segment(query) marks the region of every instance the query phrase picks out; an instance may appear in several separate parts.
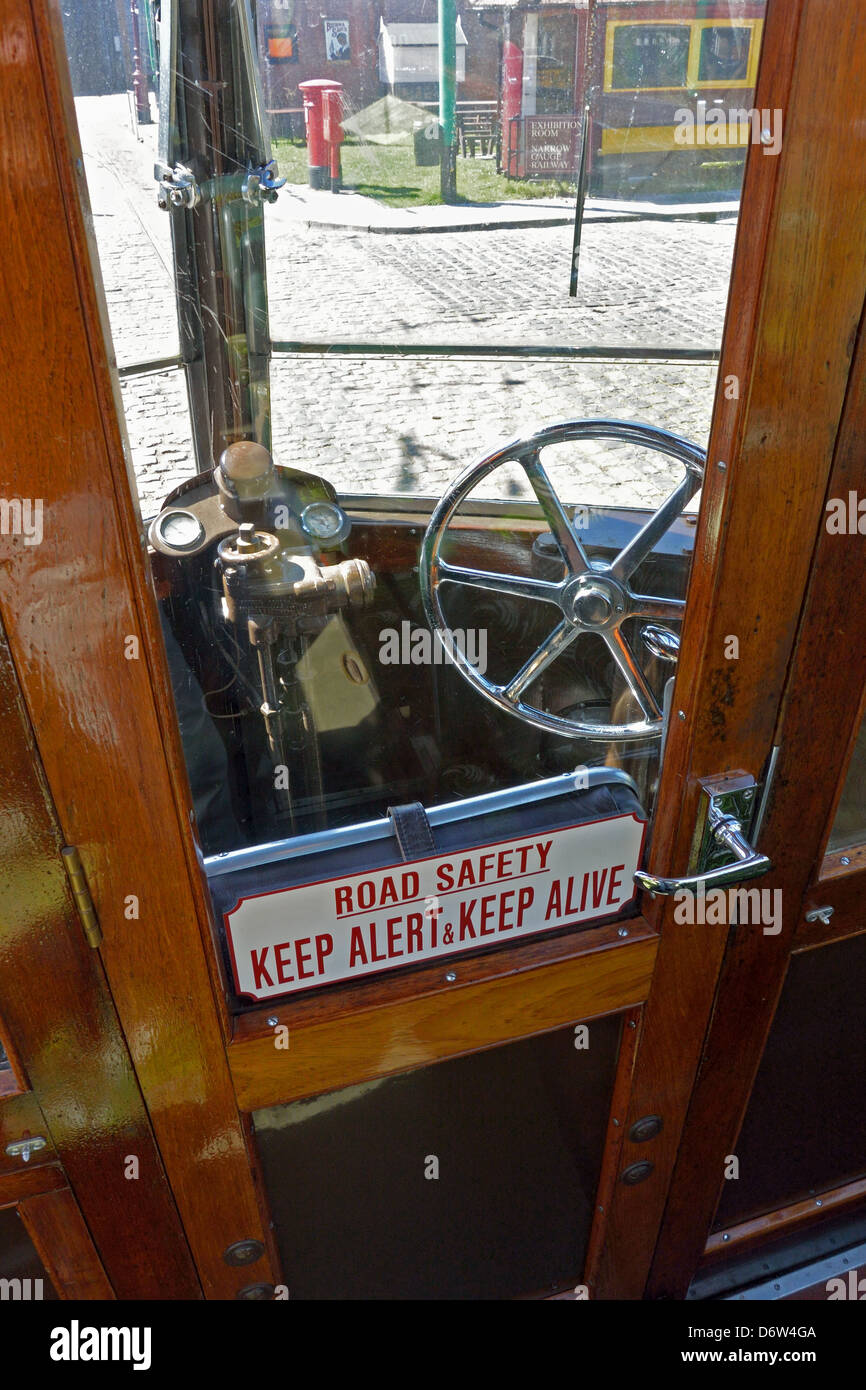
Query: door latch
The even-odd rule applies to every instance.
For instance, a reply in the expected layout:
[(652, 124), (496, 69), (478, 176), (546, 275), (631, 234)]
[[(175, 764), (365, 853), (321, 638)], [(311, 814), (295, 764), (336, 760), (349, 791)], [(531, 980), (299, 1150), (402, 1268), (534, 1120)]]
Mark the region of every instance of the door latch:
[(48, 1141), (41, 1135), (33, 1136), (28, 1133), (20, 1140), (9, 1143), (4, 1150), (8, 1157), (20, 1157), (24, 1163), (28, 1163), (32, 1153), (40, 1151), (47, 1147)]
[[(711, 783), (702, 785), (697, 822), (690, 865), (697, 872), (681, 878), (661, 877), (640, 869), (634, 876), (635, 884), (652, 894), (671, 895), (681, 892), (698, 894), (762, 875), (772, 868), (771, 860), (751, 847), (746, 837), (757, 805), (759, 786), (750, 778), (740, 778), (740, 787), (716, 787)], [(719, 779), (727, 783), (733, 779)]]

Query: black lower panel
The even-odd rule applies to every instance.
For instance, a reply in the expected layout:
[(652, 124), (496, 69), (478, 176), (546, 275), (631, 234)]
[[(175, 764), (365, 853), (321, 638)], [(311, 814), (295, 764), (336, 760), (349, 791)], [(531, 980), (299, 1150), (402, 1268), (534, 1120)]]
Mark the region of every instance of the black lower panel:
[(620, 1018), (612, 1017), (587, 1024), (589, 1046), (578, 1048), (573, 1027), (304, 1101), (256, 1112), (255, 1129), (291, 1299), (495, 1299), (537, 1294), (579, 1283), (590, 1227), (620, 1036)]
[(13, 1206), (0, 1210), (0, 1281), (0, 1299), (24, 1301), (57, 1300), (57, 1295), (43, 1264), (18, 1213)]
[(793, 956), (737, 1145), (739, 1179), (726, 1181), (716, 1223), (717, 1229), (828, 1190), (866, 1173), (866, 1049), (866, 935), (861, 935)]

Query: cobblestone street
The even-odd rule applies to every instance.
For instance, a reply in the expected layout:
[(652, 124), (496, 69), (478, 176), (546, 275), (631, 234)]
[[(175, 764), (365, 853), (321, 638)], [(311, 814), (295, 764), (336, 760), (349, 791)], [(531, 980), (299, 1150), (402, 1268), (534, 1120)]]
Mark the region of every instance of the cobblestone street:
[[(720, 342), (735, 229), (732, 215), (719, 221), (628, 219), (590, 205), (585, 226), (578, 297), (567, 297), (572, 228), (562, 224), (397, 234), (315, 225), (302, 189), (285, 189), (266, 213), (271, 331), (274, 340), (292, 343), (379, 343), (416, 348), (411, 356), (279, 354), (271, 365), (275, 457), (322, 474), (343, 490), (439, 492), (460, 469), (515, 432), (561, 419), (605, 415), (648, 422), (705, 442), (711, 413), (716, 368), (705, 363), (460, 356), (459, 347), (581, 347), (715, 350)], [(76, 104), (116, 357), (121, 368), (178, 353), (168, 217), (157, 209), (153, 176), (156, 127), (143, 127), (136, 141), (121, 98), (82, 98)], [(144, 517), (154, 515), (162, 498), (194, 469), (183, 376), (175, 369), (124, 377), (123, 390), (128, 431)], [(595, 445), (562, 461), (569, 500), (655, 506), (680, 476), (659, 455)], [(447, 343), (459, 349), (454, 357), (424, 355), (423, 348)]]

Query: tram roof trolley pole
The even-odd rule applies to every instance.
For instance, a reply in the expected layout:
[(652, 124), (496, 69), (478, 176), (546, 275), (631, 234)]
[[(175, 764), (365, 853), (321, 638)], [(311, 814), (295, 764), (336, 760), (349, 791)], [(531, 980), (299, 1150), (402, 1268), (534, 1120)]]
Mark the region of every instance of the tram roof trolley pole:
[(210, 470), (228, 444), (251, 438), (271, 448), (269, 368), (271, 346), (268, 320), (263, 205), (275, 200), (280, 183), (271, 154), (256, 56), (255, 30), (249, 0), (163, 0), (160, 23), (160, 96), (157, 177), (159, 202), (170, 214), (181, 351), (186, 373), (198, 471)]

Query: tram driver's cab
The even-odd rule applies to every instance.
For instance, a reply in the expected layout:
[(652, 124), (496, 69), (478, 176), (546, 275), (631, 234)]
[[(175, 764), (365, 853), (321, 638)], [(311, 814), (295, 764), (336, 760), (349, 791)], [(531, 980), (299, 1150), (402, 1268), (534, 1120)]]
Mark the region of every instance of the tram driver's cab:
[[(380, 847), (370, 866), (412, 846), (435, 850), (433, 820), (451, 844), (482, 844), (506, 825), (511, 836), (627, 811), (643, 826), (657, 787), (667, 685), (675, 670), (693, 530), (682, 510), (701, 486), (704, 456), (698, 446), (651, 427), (601, 420), (558, 424), (509, 443), (465, 470), (436, 504), (408, 498), (340, 498), (327, 480), (276, 462), (263, 446), (246, 440), (228, 446), (215, 469), (175, 489), (148, 530), (174, 689), (201, 841), (214, 889), (263, 873), (270, 889), (342, 871), (341, 846), (362, 843), (392, 817), (391, 849)], [(544, 461), (558, 449), (590, 440), (617, 441), (661, 451), (683, 466), (683, 479), (654, 515), (603, 512), (560, 500)], [(509, 468), (523, 471), (533, 501), (472, 497), (480, 482), (498, 482)], [(621, 910), (635, 895), (630, 879), (584, 915), (593, 919)], [(534, 929), (564, 924), (554, 915)]]

